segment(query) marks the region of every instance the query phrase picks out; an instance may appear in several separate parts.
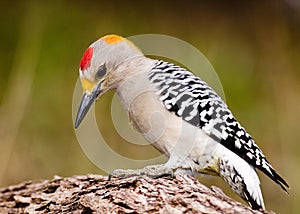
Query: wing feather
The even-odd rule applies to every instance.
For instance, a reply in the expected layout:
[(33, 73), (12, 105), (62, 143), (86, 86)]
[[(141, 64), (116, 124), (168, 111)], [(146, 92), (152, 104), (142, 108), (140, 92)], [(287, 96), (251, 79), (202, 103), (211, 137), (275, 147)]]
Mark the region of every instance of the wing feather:
[(160, 99), (167, 109), (187, 122), (202, 129), (212, 138), (233, 152), (253, 166), (259, 169), (281, 186), (283, 190), (287, 191), (288, 185), (280, 175), (273, 169), (260, 149), (255, 143), (252, 138), (234, 117), (228, 107), (218, 94), (205, 82), (185, 69), (170, 63), (159, 60), (149, 74), (149, 79), (159, 90)]

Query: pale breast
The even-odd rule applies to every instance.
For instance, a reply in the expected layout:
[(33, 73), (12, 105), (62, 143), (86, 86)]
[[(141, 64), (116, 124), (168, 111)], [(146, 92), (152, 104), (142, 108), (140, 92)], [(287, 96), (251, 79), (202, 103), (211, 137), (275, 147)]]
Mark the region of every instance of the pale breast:
[(171, 155), (176, 157), (176, 161), (183, 161), (187, 158), (193, 160), (197, 163), (198, 167), (208, 164), (201, 160), (208, 160), (207, 156), (212, 156), (216, 148), (216, 144), (212, 143), (212, 139), (210, 138), (198, 127), (193, 126), (183, 120), (165, 108), (154, 91), (148, 91), (141, 94), (135, 98), (129, 107), (129, 116), (133, 125), (145, 138), (148, 141), (160, 151), (169, 156)]

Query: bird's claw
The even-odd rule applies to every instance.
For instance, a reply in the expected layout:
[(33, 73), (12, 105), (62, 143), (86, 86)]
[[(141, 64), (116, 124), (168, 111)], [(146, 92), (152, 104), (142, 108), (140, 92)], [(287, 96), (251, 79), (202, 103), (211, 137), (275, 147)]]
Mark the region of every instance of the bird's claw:
[(143, 176), (143, 175), (147, 176), (151, 178), (168, 177), (174, 178), (174, 173), (172, 169), (163, 165), (150, 165), (152, 166), (147, 166), (141, 169), (134, 170), (130, 169), (125, 170), (123, 169), (119, 169), (112, 171), (109, 175), (109, 180), (113, 178), (126, 178), (134, 176)]

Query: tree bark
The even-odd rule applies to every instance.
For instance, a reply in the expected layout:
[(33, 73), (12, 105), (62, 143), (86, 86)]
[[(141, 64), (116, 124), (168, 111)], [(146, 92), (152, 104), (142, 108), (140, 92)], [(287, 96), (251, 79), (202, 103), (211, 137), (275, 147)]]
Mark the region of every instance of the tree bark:
[(0, 213), (101, 213), (168, 213), (172, 214), (181, 213), (258, 213), (271, 213), (263, 210), (257, 211), (253, 210), (249, 207), (233, 200), (224, 194), (219, 188), (213, 187), (210, 189), (200, 183), (192, 177), (187, 175), (180, 175), (173, 179), (169, 178), (161, 178), (153, 179), (145, 176), (141, 177), (132, 177), (124, 179), (116, 179), (108, 180), (108, 177), (97, 175), (86, 175), (82, 176), (75, 176), (67, 178), (56, 176), (51, 180), (26, 181), (16, 185), (0, 188)]

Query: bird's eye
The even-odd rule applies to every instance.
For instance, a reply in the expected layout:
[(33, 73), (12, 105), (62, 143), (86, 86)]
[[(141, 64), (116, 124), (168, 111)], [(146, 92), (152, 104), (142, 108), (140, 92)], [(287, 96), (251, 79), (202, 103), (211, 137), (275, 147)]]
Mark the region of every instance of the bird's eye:
[(101, 78), (105, 75), (107, 71), (106, 66), (104, 63), (103, 65), (101, 65), (98, 69), (96, 74), (96, 78), (100, 79)]

